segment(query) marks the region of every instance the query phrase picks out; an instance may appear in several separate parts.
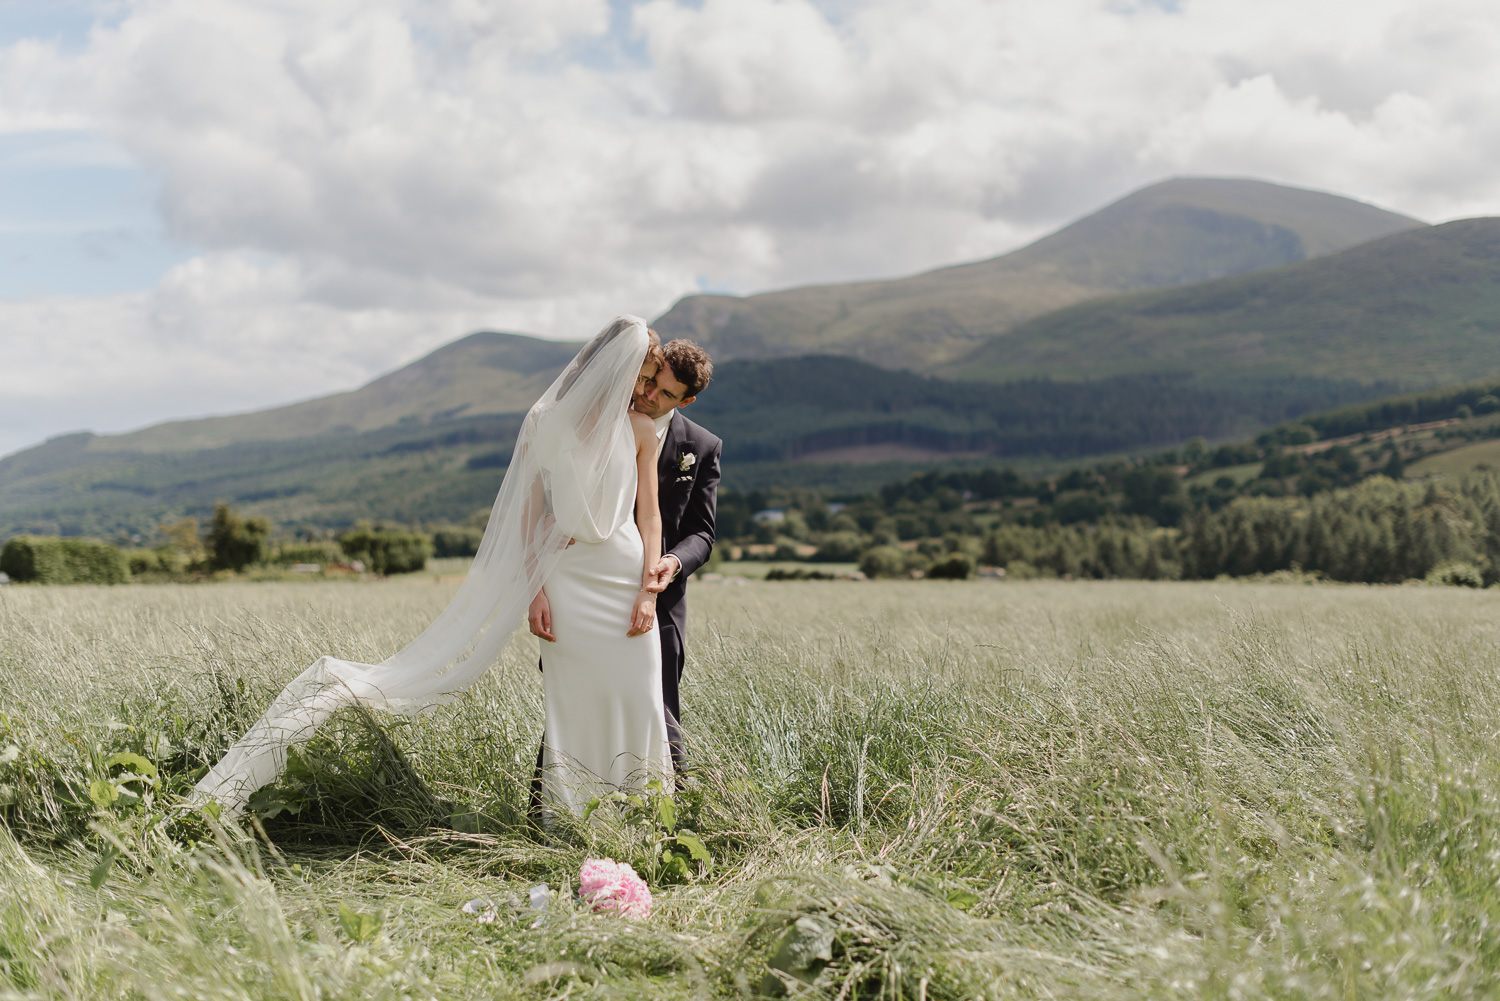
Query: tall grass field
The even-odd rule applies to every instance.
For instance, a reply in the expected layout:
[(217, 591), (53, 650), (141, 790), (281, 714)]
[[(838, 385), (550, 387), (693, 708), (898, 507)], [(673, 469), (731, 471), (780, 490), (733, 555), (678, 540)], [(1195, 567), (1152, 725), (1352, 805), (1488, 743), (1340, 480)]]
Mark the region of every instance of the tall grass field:
[[(430, 578), (378, 582), (0, 588), (0, 998), (510, 998), (1489, 998), (1500, 992), (1500, 590), (1226, 582), (754, 582), (693, 584), (684, 719), (695, 769), (684, 791), (603, 805), (588, 823), (531, 824), (525, 806), (542, 713), (535, 640), (519, 633), (496, 668), (458, 702), (413, 719), (344, 712), (302, 751), (248, 824), (221, 823), (183, 805), (181, 795), (287, 680), (320, 655), (378, 661), (415, 635), (446, 602), (457, 582)], [(630, 862), (650, 881), (655, 907), (645, 920), (595, 912), (575, 894), (582, 861), (605, 856)]]

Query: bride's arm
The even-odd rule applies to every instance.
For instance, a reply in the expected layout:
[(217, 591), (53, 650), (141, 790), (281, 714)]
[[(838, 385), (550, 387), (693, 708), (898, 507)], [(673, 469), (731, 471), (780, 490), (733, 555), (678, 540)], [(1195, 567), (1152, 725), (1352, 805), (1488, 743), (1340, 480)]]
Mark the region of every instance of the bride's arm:
[(644, 555), (642, 571), (642, 588), (635, 602), (629, 636), (638, 635), (649, 631), (654, 623), (656, 594), (647, 590), (647, 585), (655, 583), (653, 569), (660, 558), (662, 527), (657, 495), (656, 454), (657, 441), (653, 421), (631, 410), (630, 419), (636, 441), (637, 467), (636, 521), (643, 541)]

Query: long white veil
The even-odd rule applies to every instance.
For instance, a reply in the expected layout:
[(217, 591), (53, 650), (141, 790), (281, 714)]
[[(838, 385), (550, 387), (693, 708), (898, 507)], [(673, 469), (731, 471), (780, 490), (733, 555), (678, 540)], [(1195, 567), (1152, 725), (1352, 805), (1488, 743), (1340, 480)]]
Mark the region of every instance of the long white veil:
[(635, 316), (621, 315), (589, 342), (527, 414), (472, 566), (452, 601), (413, 642), (380, 664), (368, 665), (323, 656), (287, 685), (263, 715), (195, 787), (194, 801), (217, 800), (231, 817), (242, 812), (250, 795), (281, 774), (289, 747), (304, 741), (338, 708), (358, 703), (407, 715), (451, 701), (471, 685), (494, 663), (571, 538), (595, 542), (608, 538), (634, 511), (619, 498), (635, 494), (616, 481), (624, 467), (609, 460), (616, 449), (632, 447), (627, 406), (649, 343), (645, 322)]

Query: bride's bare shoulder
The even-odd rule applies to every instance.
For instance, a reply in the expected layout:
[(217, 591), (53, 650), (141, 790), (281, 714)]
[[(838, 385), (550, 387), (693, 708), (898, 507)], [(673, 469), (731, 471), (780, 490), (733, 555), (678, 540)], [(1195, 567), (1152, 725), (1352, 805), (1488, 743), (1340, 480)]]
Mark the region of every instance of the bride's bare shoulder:
[(631, 409), (628, 413), (633, 431), (637, 439), (644, 440), (644, 437), (649, 437), (654, 440), (655, 434), (654, 422), (649, 417)]

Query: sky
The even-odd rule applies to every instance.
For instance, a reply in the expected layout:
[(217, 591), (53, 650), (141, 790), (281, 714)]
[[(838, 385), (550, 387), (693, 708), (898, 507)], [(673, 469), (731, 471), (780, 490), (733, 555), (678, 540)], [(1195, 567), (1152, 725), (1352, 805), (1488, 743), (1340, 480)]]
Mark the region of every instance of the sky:
[(353, 388), (478, 328), (584, 339), (621, 311), (653, 317), (694, 291), (746, 293), (810, 283), (894, 276), (1007, 252), (1143, 186), (1175, 175), (1248, 177), (1335, 192), (1434, 222), (1500, 211), (1500, 4), (1479, 0), (317, 0), (0, 0), (0, 456), (71, 430), (117, 432), (173, 418), (250, 410)]

